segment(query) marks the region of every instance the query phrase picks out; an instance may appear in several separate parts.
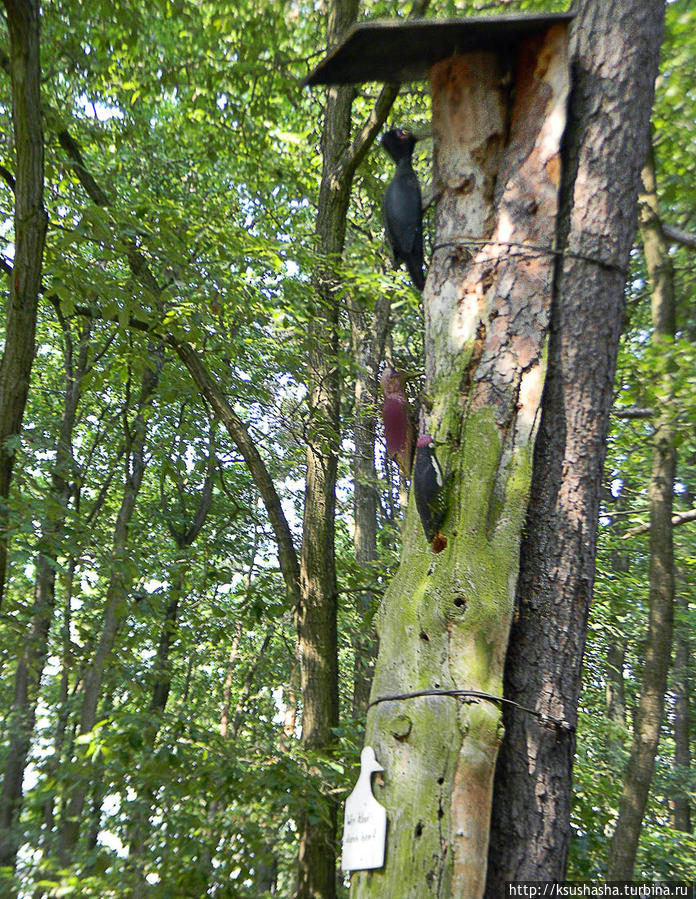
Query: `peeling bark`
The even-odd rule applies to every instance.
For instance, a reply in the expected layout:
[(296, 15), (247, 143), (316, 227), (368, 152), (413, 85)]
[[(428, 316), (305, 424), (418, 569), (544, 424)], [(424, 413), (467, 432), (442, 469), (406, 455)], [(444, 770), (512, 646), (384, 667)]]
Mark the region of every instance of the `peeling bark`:
[[(501, 697), (503, 664), (512, 614), (521, 531), (528, 497), (533, 442), (545, 368), (544, 348), (554, 265), (553, 252), (529, 252), (529, 245), (552, 247), (559, 180), (558, 159), (568, 85), (566, 27), (553, 27), (540, 37), (524, 41), (512, 74), (494, 53), (471, 53), (438, 63), (431, 72), (436, 178), (443, 190), (436, 209), (435, 249), (424, 294), (426, 383), (434, 404), (425, 424), (435, 436), (440, 462), (449, 475), (446, 549), (434, 558), (423, 538), (412, 497), (407, 511), (401, 566), (386, 595), (379, 622), (380, 647), (371, 700), (399, 693), (435, 688), (477, 690)], [(486, 699), (464, 704), (449, 696), (419, 696), (404, 701), (382, 700), (369, 711), (367, 741), (385, 768), (385, 786), (376, 795), (387, 808), (390, 824), (385, 869), (353, 876), (353, 897), (480, 897), (484, 890), (493, 776), (501, 734), (499, 705)]]

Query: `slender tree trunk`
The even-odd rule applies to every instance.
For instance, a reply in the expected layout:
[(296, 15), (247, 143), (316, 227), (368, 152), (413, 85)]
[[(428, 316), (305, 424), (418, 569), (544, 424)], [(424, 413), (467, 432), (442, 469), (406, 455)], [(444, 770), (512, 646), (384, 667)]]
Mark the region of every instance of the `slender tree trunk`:
[[(142, 758), (146, 759), (153, 752), (170, 692), (172, 675), (170, 657), (171, 646), (176, 634), (179, 605), (184, 589), (185, 573), (180, 563), (176, 575), (176, 582), (172, 584), (164, 617), (154, 664), (155, 679), (148, 711), (149, 722), (143, 732)], [(150, 817), (155, 798), (155, 789), (147, 782), (137, 799), (131, 804), (129, 846), (129, 863), (142, 856), (146, 848)]]
[(618, 761), (621, 757), (620, 753), (623, 748), (626, 725), (626, 707), (625, 684), (623, 669), (625, 661), (626, 649), (624, 639), (618, 639), (608, 647), (606, 659), (606, 707), (607, 717), (612, 729), (608, 741), (608, 749), (612, 758)]
[[(70, 645), (70, 626), (72, 614), (71, 606), (76, 565), (76, 558), (72, 557), (70, 561), (65, 582), (63, 615), (61, 629), (61, 642), (62, 655), (56, 730), (54, 738), (52, 755), (46, 765), (47, 778), (51, 779), (56, 776), (63, 756), (69, 713), (69, 703)], [(54, 795), (50, 795), (45, 801), (43, 810), (45, 838), (43, 842), (46, 854), (50, 854), (54, 837), (55, 817)]]
[[(303, 701), (302, 738), (304, 747), (316, 751), (328, 751), (334, 742), (333, 729), (338, 726), (338, 687), (336, 622), (337, 598), (334, 546), (335, 491), (339, 437), (339, 383), (337, 345), (338, 311), (336, 293), (338, 283), (325, 269), (316, 285), (318, 306), (310, 333), (309, 368), (307, 376), (308, 396), (311, 419), (307, 456), (305, 500), (300, 577), (301, 601), (296, 615)], [(335, 894), (335, 841), (336, 809), (334, 801), (327, 800), (327, 808), (311, 822), (309, 809), (300, 826), (298, 899), (331, 899)], [(328, 243), (337, 227), (345, 229), (345, 216), (341, 224), (341, 207), (334, 207), (335, 217), (319, 221)], [(327, 106), (327, 122), (331, 121), (336, 104), (329, 99)], [(350, 111), (349, 91), (344, 88), (339, 91), (346, 96), (348, 116)], [(339, 235), (335, 251), (340, 252), (343, 237)], [(329, 182), (328, 168), (325, 180)]]
[[(77, 556), (72, 556), (67, 565), (64, 590), (64, 605), (61, 629), (62, 667), (59, 690), (59, 704), (53, 753), (46, 765), (46, 779), (54, 778), (60, 767), (64, 757), (71, 757), (74, 734), (70, 734), (67, 740), (71, 704), (69, 695), (72, 649), (70, 633), (75, 572), (77, 567)], [(102, 509), (115, 473), (116, 466), (125, 452), (122, 447), (117, 454), (116, 463), (105, 479), (85, 521), (87, 527), (93, 525)], [(52, 794), (44, 804), (45, 837), (44, 844), (47, 848), (45, 854), (49, 854), (56, 840), (55, 825), (55, 799)], [(80, 511), (81, 493), (77, 488), (74, 503), (75, 515)], [(82, 468), (82, 477), (84, 480), (87, 468)]]
[[(336, 168), (350, 140), (353, 87), (330, 87), (327, 93), (321, 143), (323, 162), (316, 231), (316, 243), (320, 261), (314, 274), (314, 293), (308, 352), (307, 384), (310, 419), (306, 462), (304, 515), (300, 575), (301, 601), (296, 614), (303, 705), (302, 745), (313, 752), (328, 752), (335, 742), (334, 731), (339, 722), (337, 653), (337, 594), (334, 539), (335, 529), (335, 492), (339, 439), (339, 372), (338, 351), (339, 281), (335, 268), (342, 255), (351, 185), (348, 179), (336, 177)], [(331, 899), (335, 896), (336, 802), (327, 798), (323, 809), (307, 809), (299, 823), (297, 899)], [(330, 47), (357, 18), (358, 0), (333, 0), (329, 8), (327, 42)]]
[[(247, 668), (239, 694), (230, 725), (231, 694), (227, 686), (231, 687), (233, 670), (237, 663), (239, 642), (239, 636), (235, 635), (228, 662), (228, 675), (223, 693), (223, 703), (220, 726), (220, 735), (235, 742), (244, 719), (244, 713), (258, 669), (272, 638), (272, 632), (269, 628), (266, 633), (264, 639)], [(215, 798), (209, 805), (207, 817), (209, 822), (205, 841), (207, 847), (216, 846), (219, 841), (219, 828), (216, 822), (216, 817), (221, 803)], [(213, 866), (214, 852), (208, 848), (202, 853), (201, 876), (207, 885), (214, 881), (215, 871)]]
[(648, 493), (650, 514), (650, 559), (649, 618), (640, 696), (634, 719), (633, 744), (625, 777), (618, 818), (609, 851), (607, 878), (613, 880), (628, 880), (632, 878), (640, 832), (651, 784), (662, 722), (671, 652), (674, 602), (674, 569), (672, 515), (676, 459), (673, 399), (673, 344), (675, 333), (675, 314), (673, 273), (668, 244), (661, 227), (653, 160), (651, 156), (643, 171), (643, 191), (640, 201), (641, 229), (647, 266), (652, 286), (653, 343), (662, 354), (661, 391), (660, 411), (657, 416), (653, 441), (651, 477)]
[(0, 363), (0, 607), (4, 597), (8, 550), (7, 507), (16, 448), (11, 439), (20, 433), (28, 393), (35, 348), (35, 330), (47, 218), (43, 203), (44, 177), (44, 153), (40, 93), (40, 29), (38, 0), (4, 0), (10, 47), (9, 65), (12, 91), (12, 112), (16, 161), (14, 235), (14, 257), (6, 316), (4, 349)]
[[(607, 741), (607, 749), (613, 764), (622, 766), (625, 762), (623, 752), (626, 735), (626, 694), (624, 672), (626, 652), (626, 639), (621, 630), (618, 611), (612, 603), (610, 614), (611, 642), (608, 647), (605, 662), (606, 696), (606, 714), (610, 726)], [(621, 535), (620, 518), (613, 515), (624, 510), (624, 498), (628, 485), (625, 481), (619, 496), (614, 499), (608, 494), (608, 501), (614, 504), (611, 510), (612, 519), (609, 528), (617, 537)], [(611, 569), (616, 573), (628, 573), (630, 569), (630, 561), (626, 553), (615, 550), (611, 553), (610, 562)]]
[(691, 812), (688, 794), (682, 786), (691, 770), (690, 727), (690, 697), (689, 684), (691, 651), (689, 634), (685, 623), (688, 612), (688, 597), (686, 591), (678, 591), (676, 600), (677, 614), (684, 621), (677, 621), (673, 670), (673, 676), (675, 699), (674, 722), (674, 763), (676, 771), (676, 784), (672, 800), (672, 818), (674, 829), (691, 833)]
[(486, 896), (498, 899), (509, 880), (563, 880), (570, 836), (571, 775), (587, 618), (593, 588), (598, 512), (617, 351), (623, 314), (625, 278), (636, 227), (636, 201), (649, 133), (649, 120), (663, 24), (664, 0), (580, 0), (571, 38), (572, 88), (564, 147), (557, 247), (565, 253), (557, 265), (550, 333), (549, 358), (539, 434), (536, 441), (530, 503), (522, 546), (515, 615), (505, 667), (505, 697), (566, 724), (560, 728), (510, 708), (504, 708), (505, 735), (497, 765)]
[[(356, 367), (354, 394), (354, 433), (355, 453), (353, 469), (354, 491), (354, 543), (355, 559), (369, 582), (375, 579), (373, 564), (377, 558), (377, 517), (378, 503), (374, 457), (377, 399), (377, 378), (389, 324), (391, 294), (383, 293), (377, 299), (373, 320), (368, 324), (365, 311), (354, 297), (349, 302), (353, 355)], [(354, 638), (353, 714), (356, 718), (364, 715), (368, 701), (374, 663), (377, 653), (377, 641), (372, 621), (376, 597), (374, 592), (367, 587), (357, 598), (357, 609), (363, 620), (363, 625)]]
[(23, 799), (22, 787), (29, 749), (35, 723), (40, 684), (48, 651), (48, 637), (54, 613), (55, 597), (56, 563), (73, 485), (73, 435), (83, 376), (86, 372), (90, 335), (87, 325), (81, 335), (78, 358), (73, 360), (72, 343), (69, 332), (65, 330), (66, 346), (66, 380), (65, 403), (56, 448), (56, 460), (52, 478), (52, 487), (46, 502), (46, 516), (43, 522), (37, 555), (33, 610), (30, 625), (16, 668), (13, 700), (9, 728), (10, 741), (5, 762), (5, 773), (0, 800), (0, 866), (14, 869), (19, 837), (17, 830)]
[[(115, 525), (109, 578), (101, 637), (85, 677), (79, 729), (80, 736), (91, 732), (95, 724), (104, 670), (115, 643), (118, 630), (128, 607), (128, 593), (132, 578), (127, 562), (128, 540), (128, 527), (132, 516), (146, 466), (144, 451), (146, 432), (145, 408), (158, 381), (158, 369), (147, 369), (143, 375), (138, 412), (131, 428), (127, 455), (126, 476), (121, 504)], [(72, 785), (64, 808), (59, 837), (58, 853), (62, 863), (68, 864), (80, 833), (82, 813), (89, 786), (85, 779), (77, 779)]]
[[(90, 784), (89, 808), (85, 821), (85, 829), (84, 845), (87, 852), (92, 858), (91, 863), (85, 866), (86, 873), (95, 871), (96, 852), (101, 825), (103, 803), (107, 792), (104, 760), (100, 758), (94, 766)], [(110, 714), (113, 708), (113, 688), (111, 688), (102, 704), (102, 713), (105, 717)]]

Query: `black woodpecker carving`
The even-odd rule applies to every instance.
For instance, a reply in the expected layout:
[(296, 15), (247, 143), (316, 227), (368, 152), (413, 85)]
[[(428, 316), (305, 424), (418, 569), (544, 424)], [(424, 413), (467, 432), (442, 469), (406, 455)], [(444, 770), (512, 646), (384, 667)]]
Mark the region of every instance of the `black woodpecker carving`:
[(416, 140), (413, 134), (403, 129), (392, 129), (383, 135), (382, 144), (396, 164), (396, 173), (384, 192), (383, 209), (386, 235), (392, 250), (395, 266), (404, 261), (414, 284), (422, 292), (425, 282), (423, 267), (422, 202), (419, 183), (413, 168), (411, 159)]
[(427, 540), (431, 543), (432, 553), (440, 553), (447, 546), (447, 538), (439, 532), (446, 514), (445, 484), (441, 468), (432, 447), (433, 439), (429, 433), (418, 436), (413, 481), (416, 504)]

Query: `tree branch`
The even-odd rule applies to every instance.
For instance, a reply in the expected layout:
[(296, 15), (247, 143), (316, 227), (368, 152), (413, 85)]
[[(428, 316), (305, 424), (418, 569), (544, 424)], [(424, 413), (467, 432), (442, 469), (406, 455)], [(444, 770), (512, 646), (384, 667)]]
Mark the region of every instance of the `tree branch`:
[[(58, 135), (59, 143), (73, 162), (73, 169), (80, 183), (89, 197), (97, 206), (106, 207), (110, 206), (109, 198), (87, 168), (79, 146), (67, 130), (63, 130)], [(161, 289), (149, 268), (146, 259), (137, 247), (135, 241), (131, 239), (127, 243), (127, 257), (132, 274), (151, 292), (156, 295), (160, 293)]]
[[(672, 516), (671, 523), (673, 527), (696, 520), (696, 508), (682, 513), (678, 513)], [(622, 538), (623, 540), (650, 532), (650, 525), (646, 523), (630, 530), (625, 533)]]
[(655, 410), (651, 408), (633, 407), (626, 407), (624, 408), (616, 408), (612, 411), (612, 415), (617, 418), (627, 420), (652, 418), (655, 414)]
[(0, 175), (3, 179), (9, 186), (13, 193), (15, 192), (15, 179), (11, 172), (4, 165), (0, 165)]
[(280, 499), (266, 467), (246, 427), (233, 410), (223, 392), (207, 370), (199, 354), (191, 344), (170, 336), (168, 341), (186, 367), (202, 395), (223, 423), (242, 454), (263, 500), (277, 541), (280, 567), (285, 581), (289, 599), (294, 607), (299, 601), (299, 565), (290, 529), (283, 511)]
[(58, 140), (61, 146), (73, 162), (73, 168), (78, 179), (88, 195), (97, 206), (109, 206), (108, 197), (87, 169), (79, 146), (66, 129), (58, 133)]
[(696, 249), (696, 234), (691, 233), (679, 228), (669, 225), (663, 224), (663, 231), (665, 236), (671, 241), (682, 245), (692, 249)]
[(387, 117), (400, 90), (400, 84), (385, 84), (380, 92), (373, 109), (351, 145), (345, 153), (339, 163), (339, 177), (342, 182), (350, 181), (358, 167), (364, 158)]

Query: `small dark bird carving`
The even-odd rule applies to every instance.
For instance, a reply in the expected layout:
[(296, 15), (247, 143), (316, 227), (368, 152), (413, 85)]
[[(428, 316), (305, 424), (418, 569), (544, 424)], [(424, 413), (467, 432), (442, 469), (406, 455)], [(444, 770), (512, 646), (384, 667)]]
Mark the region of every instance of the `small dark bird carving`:
[(416, 504), (427, 540), (431, 543), (432, 553), (440, 553), (447, 546), (447, 538), (439, 532), (446, 514), (445, 484), (441, 468), (433, 449), (433, 438), (429, 433), (418, 436), (413, 483)]
[(419, 183), (413, 168), (411, 159), (416, 140), (413, 134), (403, 129), (392, 129), (383, 135), (382, 144), (396, 164), (396, 171), (384, 194), (383, 209), (386, 235), (392, 251), (395, 266), (404, 261), (415, 286), (422, 292), (425, 282), (423, 263), (422, 203)]
[(387, 362), (380, 378), (380, 383), (384, 399), (382, 412), (386, 439), (386, 449), (388, 457), (397, 461), (404, 478), (410, 479), (413, 460), (415, 436), (415, 426), (410, 404), (405, 391), (405, 376)]

